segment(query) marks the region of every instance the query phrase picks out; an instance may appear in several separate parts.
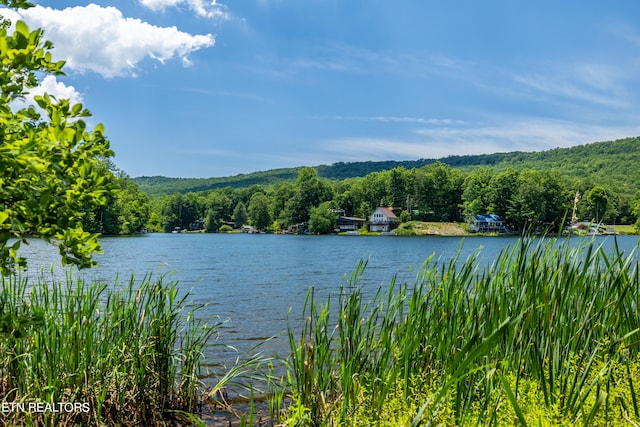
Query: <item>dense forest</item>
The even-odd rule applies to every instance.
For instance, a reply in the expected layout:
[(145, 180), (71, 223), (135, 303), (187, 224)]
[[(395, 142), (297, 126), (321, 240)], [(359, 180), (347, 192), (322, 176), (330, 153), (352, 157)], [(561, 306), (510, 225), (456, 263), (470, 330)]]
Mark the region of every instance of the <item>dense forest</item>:
[(640, 224), (640, 137), (530, 153), (517, 152), (467, 156), (453, 156), (441, 159), (404, 162), (373, 162), (339, 163), (329, 166), (305, 167), (268, 171), (226, 178), (186, 179), (147, 177), (131, 179), (121, 172), (117, 176), (122, 191), (112, 194), (109, 205), (85, 217), (93, 231), (109, 234), (127, 234), (144, 228), (154, 231), (170, 231), (176, 228), (215, 231), (249, 224), (260, 230), (278, 230), (305, 222), (311, 232), (322, 233), (333, 231), (336, 210), (344, 211), (345, 215), (367, 219), (376, 206), (393, 206), (398, 217), (405, 220), (460, 222), (477, 213), (493, 213), (499, 215), (511, 229), (520, 231), (526, 228), (557, 230), (570, 218), (576, 193), (580, 196), (577, 215), (579, 219), (614, 224)]
[[(363, 177), (371, 173), (384, 171), (399, 167), (407, 169), (418, 168), (438, 162), (467, 171), (483, 166), (489, 166), (501, 171), (511, 167), (520, 170), (527, 168), (538, 170), (554, 169), (567, 176), (624, 186), (633, 189), (640, 189), (640, 174), (636, 173), (640, 159), (640, 137), (602, 142), (537, 152), (516, 152), (458, 156), (451, 156), (439, 159), (424, 159), (412, 161), (390, 161), (342, 162), (314, 167), (319, 177), (332, 180), (341, 180), (357, 177)], [(257, 185), (267, 186), (282, 181), (295, 181), (300, 168), (284, 168), (238, 175), (230, 177), (208, 178), (172, 178), (159, 176), (132, 178), (141, 190), (152, 196), (179, 193), (195, 192), (227, 187), (242, 188)]]

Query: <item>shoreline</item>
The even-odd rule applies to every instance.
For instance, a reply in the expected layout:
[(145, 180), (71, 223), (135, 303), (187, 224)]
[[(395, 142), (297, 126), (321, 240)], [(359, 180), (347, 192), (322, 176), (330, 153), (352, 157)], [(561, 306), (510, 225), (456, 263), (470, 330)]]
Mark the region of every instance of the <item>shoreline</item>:
[[(397, 236), (431, 236), (454, 237), (490, 237), (519, 236), (522, 234), (516, 233), (492, 233), (470, 232), (468, 223), (444, 222), (409, 221), (400, 225), (387, 235), (391, 236), (393, 232)], [(638, 235), (639, 233), (635, 230), (633, 225), (613, 225), (614, 235)], [(383, 232), (372, 232), (364, 230), (356, 230), (356, 233), (342, 232), (333, 234), (343, 236), (384, 236)], [(294, 233), (242, 233), (239, 228), (232, 231), (211, 233), (212, 234), (222, 233), (225, 234), (273, 234), (294, 235)], [(194, 231), (183, 231), (182, 233), (189, 234), (206, 233), (206, 231), (200, 230)]]

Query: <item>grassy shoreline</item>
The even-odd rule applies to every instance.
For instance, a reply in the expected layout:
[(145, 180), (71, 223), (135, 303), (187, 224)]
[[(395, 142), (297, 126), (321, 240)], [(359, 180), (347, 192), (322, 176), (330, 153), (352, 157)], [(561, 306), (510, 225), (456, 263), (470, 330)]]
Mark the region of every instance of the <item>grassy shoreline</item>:
[(108, 426), (155, 425), (177, 421), (198, 411), (202, 401), (200, 375), (200, 363), (203, 351), (216, 331), (216, 326), (196, 318), (197, 307), (188, 306), (187, 296), (179, 297), (177, 285), (148, 277), (134, 285), (134, 280), (119, 289), (95, 282), (89, 283), (67, 276), (66, 281), (49, 282), (42, 279), (33, 284), (16, 276), (3, 277), (0, 298), (1, 317), (0, 340), (0, 395), (2, 399), (1, 425), (51, 426), (92, 425)]
[(354, 272), (350, 285), (342, 289), (337, 299), (317, 302), (311, 290), (307, 301), (305, 327), (300, 335), (290, 328), (292, 402), (287, 409), (287, 425), (449, 425), (632, 425), (640, 420), (637, 390), (640, 385), (640, 320), (638, 314), (640, 284), (637, 254), (605, 253), (595, 242), (576, 249), (565, 243), (524, 238), (513, 248), (502, 252), (492, 265), (480, 270), (473, 257), (440, 265), (428, 260), (413, 285), (391, 283), (388, 289), (379, 289), (375, 297), (367, 300), (358, 284), (364, 265)]
[[(393, 231), (400, 236), (439, 236), (452, 237), (459, 236), (463, 237), (468, 236), (495, 236), (498, 234), (492, 233), (482, 233), (470, 232), (468, 223), (409, 221), (401, 224)], [(637, 235), (639, 234), (634, 225), (613, 225), (614, 233), (622, 235)], [(365, 229), (358, 230), (360, 236), (376, 236), (380, 234), (379, 232), (370, 232)], [(240, 230), (237, 229), (226, 233), (233, 234), (241, 234)], [(201, 233), (202, 231), (189, 232), (192, 233)], [(341, 235), (347, 234), (342, 231)]]
[[(226, 385), (246, 387), (248, 397), (263, 396), (268, 412), (260, 415), (275, 424), (302, 426), (333, 425), (505, 425), (627, 425), (640, 422), (640, 315), (640, 273), (638, 253), (605, 252), (594, 239), (576, 248), (566, 239), (538, 239), (525, 237), (503, 250), (490, 266), (477, 262), (477, 254), (444, 262), (429, 258), (418, 272), (414, 283), (395, 283), (365, 292), (359, 284), (367, 263), (360, 264), (338, 294), (319, 302), (310, 288), (300, 321), (288, 328), (290, 353), (286, 361), (268, 360), (257, 353), (221, 374), (215, 386), (207, 390), (201, 381), (203, 353), (214, 342), (218, 321), (205, 322), (175, 284), (149, 277), (117, 287), (68, 277), (66, 281), (52, 283), (42, 280), (32, 285), (14, 276), (3, 278), (0, 300), (0, 389), (3, 423), (14, 425), (156, 425), (180, 423), (203, 425), (198, 418), (203, 404), (215, 402), (224, 404)], [(269, 374), (273, 362), (287, 364), (287, 374), (278, 380)], [(255, 407), (250, 400), (238, 425), (249, 425)]]

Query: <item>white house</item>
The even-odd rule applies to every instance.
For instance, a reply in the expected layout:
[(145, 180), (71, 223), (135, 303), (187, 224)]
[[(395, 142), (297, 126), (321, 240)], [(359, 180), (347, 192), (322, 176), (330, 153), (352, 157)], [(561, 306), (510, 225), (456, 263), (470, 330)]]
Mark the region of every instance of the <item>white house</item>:
[(382, 232), (386, 232), (390, 231), (398, 225), (398, 219), (393, 212), (391, 207), (377, 207), (370, 217), (369, 223), (369, 227), (370, 231), (375, 232), (377, 231)]
[(474, 232), (484, 232), (505, 233), (509, 231), (497, 214), (484, 214), (486, 215), (475, 214), (471, 219), (470, 230)]

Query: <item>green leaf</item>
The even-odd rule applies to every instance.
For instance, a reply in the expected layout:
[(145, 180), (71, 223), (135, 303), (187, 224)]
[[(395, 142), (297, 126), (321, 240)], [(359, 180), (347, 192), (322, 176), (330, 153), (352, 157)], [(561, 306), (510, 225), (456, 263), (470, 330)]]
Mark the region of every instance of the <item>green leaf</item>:
[(20, 20), (19, 19), (16, 23), (16, 32), (17, 32), (23, 35), (28, 38), (30, 34), (30, 31), (28, 27), (24, 21)]
[(525, 419), (524, 415), (510, 386), (507, 379), (500, 373), (497, 374), (501, 382), (514, 411), (521, 425), (526, 427), (528, 425)]

